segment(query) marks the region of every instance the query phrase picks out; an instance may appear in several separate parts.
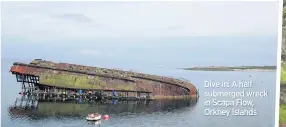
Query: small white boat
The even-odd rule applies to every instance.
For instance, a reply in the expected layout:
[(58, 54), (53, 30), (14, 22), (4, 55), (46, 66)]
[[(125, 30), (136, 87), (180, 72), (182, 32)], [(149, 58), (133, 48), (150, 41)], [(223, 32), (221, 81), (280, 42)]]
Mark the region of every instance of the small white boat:
[(96, 121), (101, 119), (101, 115), (97, 113), (91, 113), (93, 114), (88, 114), (88, 117), (87, 115), (86, 120), (91, 121)]

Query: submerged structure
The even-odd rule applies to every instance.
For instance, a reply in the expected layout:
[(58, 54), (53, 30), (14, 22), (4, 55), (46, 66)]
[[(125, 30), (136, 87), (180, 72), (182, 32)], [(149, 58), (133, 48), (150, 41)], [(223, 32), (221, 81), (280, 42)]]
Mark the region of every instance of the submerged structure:
[[(192, 107), (196, 105), (196, 100), (185, 100), (181, 99), (173, 100), (156, 100), (148, 102), (148, 101), (144, 102), (140, 101), (118, 101), (117, 103), (111, 102), (107, 102), (103, 103), (99, 102), (89, 103), (85, 101), (80, 102), (80, 101), (61, 102), (57, 102), (51, 103), (48, 101), (41, 100), (37, 100), (34, 98), (28, 98), (26, 95), (16, 99), (14, 107), (12, 104), (9, 108), (9, 113), (12, 119), (17, 119), (30, 118), (27, 120), (44, 120), (49, 117), (55, 117), (55, 115), (59, 115), (66, 118), (75, 117), (81, 117), (92, 112), (98, 112), (108, 114), (114, 116), (118, 115), (122, 116), (122, 113), (126, 113), (126, 112), (138, 114), (144, 113), (168, 111), (168, 112), (176, 110), (187, 107)], [(93, 106), (96, 105), (96, 107)]]
[(41, 92), (56, 92), (75, 93), (79, 93), (81, 94), (89, 92), (94, 92), (99, 91), (108, 93), (112, 95), (116, 91), (117, 96), (125, 96), (142, 97), (150, 96), (155, 99), (159, 98), (172, 97), (183, 97), (198, 98), (198, 92), (194, 85), (189, 82), (189, 81), (160, 76), (153, 75), (140, 73), (136, 72), (119, 70), (95, 67), (87, 66), (65, 63), (56, 63), (51, 61), (47, 61), (40, 59), (34, 59), (31, 63), (27, 64), (25, 63), (15, 62), (11, 68), (10, 73), (15, 74), (18, 82), (22, 82), (22, 88), (30, 90), (37, 90)]

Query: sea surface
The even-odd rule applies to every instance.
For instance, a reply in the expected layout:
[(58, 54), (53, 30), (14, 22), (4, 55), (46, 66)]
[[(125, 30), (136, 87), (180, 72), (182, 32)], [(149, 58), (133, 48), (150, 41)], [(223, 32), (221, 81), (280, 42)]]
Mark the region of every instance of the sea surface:
[[(18, 110), (11, 108), (14, 104), (16, 99), (20, 97), (19, 93), (21, 88), (20, 83), (17, 83), (15, 76), (8, 72), (14, 60), (2, 60), (2, 100), (1, 107), (2, 127), (92, 127), (96, 126), (105, 127), (186, 127), (269, 127), (274, 125), (275, 99), (275, 82), (276, 72), (219, 72), (197, 71), (189, 71), (177, 69), (163, 68), (155, 68), (141, 67), (136, 69), (142, 72), (159, 75), (182, 78), (189, 80), (199, 89), (200, 97), (197, 101), (181, 101), (169, 100), (153, 101), (149, 103), (121, 102), (113, 102), (105, 104), (99, 104), (95, 103), (91, 104), (84, 102), (71, 102), (67, 103), (59, 102), (38, 102), (39, 106), (37, 109)], [(238, 92), (243, 90), (240, 88), (204, 88), (204, 82), (209, 80), (222, 81), (237, 81), (241, 80), (250, 81), (255, 81), (251, 88), (246, 88), (245, 91), (261, 91), (265, 90), (269, 93), (267, 97), (249, 98), (244, 98), (250, 100), (254, 100), (255, 104), (254, 110), (257, 110), (257, 116), (231, 116), (227, 117), (223, 116), (207, 116), (203, 114), (206, 108), (213, 109), (211, 108), (223, 109), (221, 108), (204, 105), (204, 101), (214, 99), (230, 101), (234, 99), (230, 97), (205, 97), (203, 92), (209, 92), (213, 90), (220, 91), (231, 91)], [(101, 120), (100, 123), (89, 122), (85, 121), (86, 114), (96, 112), (109, 115), (110, 116), (109, 120)], [(232, 109), (232, 107), (224, 108), (225, 109)], [(241, 107), (242, 109), (248, 107)]]

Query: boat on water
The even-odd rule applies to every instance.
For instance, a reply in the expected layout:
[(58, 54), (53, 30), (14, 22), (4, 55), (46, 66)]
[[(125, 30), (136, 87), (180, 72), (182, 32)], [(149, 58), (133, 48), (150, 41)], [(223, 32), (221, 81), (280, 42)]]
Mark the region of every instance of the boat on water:
[(97, 113), (91, 113), (93, 114), (88, 114), (88, 117), (87, 115), (86, 120), (91, 121), (96, 121), (101, 119), (101, 115)]

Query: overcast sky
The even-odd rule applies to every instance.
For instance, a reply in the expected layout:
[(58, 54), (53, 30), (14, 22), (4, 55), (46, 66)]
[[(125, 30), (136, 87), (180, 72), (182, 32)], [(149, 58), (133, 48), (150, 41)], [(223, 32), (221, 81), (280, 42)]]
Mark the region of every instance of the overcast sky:
[(5, 2), (2, 9), (3, 33), (4, 37), (17, 36), (31, 40), (63, 39), (82, 38), (115, 37), (151, 37), (174, 36), (262, 36), (271, 36), (276, 35), (277, 31), (278, 13), (278, 2), (24, 2)]
[(84, 64), (89, 61), (93, 64), (101, 62), (102, 65), (113, 64), (109, 66), (123, 65), (132, 64), (137, 67), (138, 64), (147, 65), (148, 62), (151, 66), (163, 65), (177, 67), (186, 67), (204, 65), (276, 65), (278, 18), (278, 2), (265, 2), (261, 1), (253, 2), (207, 2), (202, 2), (6, 2), (2, 3), (2, 35), (3, 57), (8, 58), (15, 58), (15, 60), (41, 58), (51, 60), (71, 62), (82, 62)]

